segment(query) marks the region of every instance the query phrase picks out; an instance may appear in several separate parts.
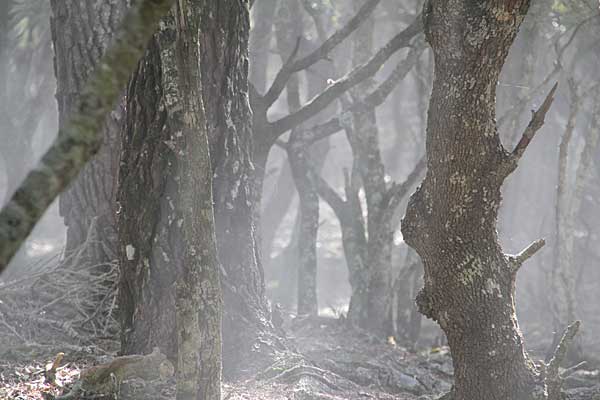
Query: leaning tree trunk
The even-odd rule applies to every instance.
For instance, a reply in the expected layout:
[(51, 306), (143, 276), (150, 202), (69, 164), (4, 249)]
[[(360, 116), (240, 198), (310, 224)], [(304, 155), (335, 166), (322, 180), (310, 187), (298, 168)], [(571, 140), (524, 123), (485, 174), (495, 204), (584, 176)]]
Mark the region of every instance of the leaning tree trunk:
[(249, 102), (248, 69), (249, 12), (247, 0), (205, 0), (203, 8), (200, 45), (204, 103), (206, 111), (212, 164), (216, 233), (219, 259), (223, 269), (222, 282), (224, 301), (223, 330), (223, 360), (224, 372), (227, 377), (233, 377), (257, 367), (266, 366), (271, 362), (272, 346), (277, 346), (266, 298), (263, 271), (260, 254), (257, 216), (259, 215), (255, 179), (255, 169), (252, 158), (252, 114)]
[[(59, 109), (59, 127), (63, 127), (76, 108), (83, 88), (91, 73), (110, 44), (127, 7), (127, 2), (111, 0), (93, 0), (84, 2), (73, 0), (52, 0), (52, 33), (55, 52), (55, 67), (57, 79), (57, 97)], [(97, 240), (89, 249), (88, 255), (92, 264), (101, 264), (117, 258), (116, 221), (115, 217), (116, 205), (115, 200), (119, 150), (119, 135), (123, 114), (119, 105), (116, 110), (108, 117), (102, 133), (103, 143), (101, 149), (91, 162), (87, 164), (75, 182), (60, 197), (59, 210), (67, 228), (66, 252), (75, 250), (86, 242), (88, 231), (94, 220)]]
[(509, 257), (502, 252), (496, 230), (498, 208), (501, 201), (501, 187), (506, 177), (516, 168), (518, 161), (536, 130), (540, 128), (551, 101), (545, 102), (545, 111), (536, 115), (512, 154), (506, 151), (500, 141), (495, 121), (496, 87), (503, 64), (529, 6), (529, 0), (499, 0), (480, 2), (469, 0), (446, 1), (430, 0), (423, 11), (426, 37), (433, 50), (435, 59), (435, 74), (428, 116), (427, 145), (428, 172), (425, 180), (411, 198), (402, 228), (405, 241), (418, 252), (424, 263), (424, 287), (416, 298), (421, 313), (438, 322), (447, 336), (453, 359), (455, 375), (452, 398), (463, 400), (533, 399), (539, 377), (533, 362), (526, 353), (515, 313), (515, 278), (520, 264), (537, 249), (537, 245), (517, 257)]
[(221, 345), (221, 294), (213, 218), (209, 148), (202, 99), (198, 50), (200, 15), (197, 3), (190, 1), (178, 2), (177, 11), (163, 19), (160, 30), (150, 42), (145, 56), (132, 78), (127, 95), (127, 126), (122, 139), (122, 156), (119, 185), (119, 224), (121, 267), (120, 303), (123, 353), (148, 353), (157, 345), (172, 359), (178, 359), (178, 398), (215, 400), (220, 399)]

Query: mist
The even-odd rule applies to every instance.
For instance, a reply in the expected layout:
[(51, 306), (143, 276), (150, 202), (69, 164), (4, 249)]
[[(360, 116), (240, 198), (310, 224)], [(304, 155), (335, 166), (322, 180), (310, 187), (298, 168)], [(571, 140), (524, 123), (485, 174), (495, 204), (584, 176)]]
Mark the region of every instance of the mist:
[[(596, 266), (600, 257), (600, 145), (600, 12), (597, 2), (526, 0), (488, 2), (421, 0), (187, 0), (178, 2), (160, 21), (141, 58), (128, 72), (128, 85), (112, 90), (117, 101), (94, 129), (99, 147), (75, 140), (69, 124), (85, 113), (98, 71), (118, 71), (107, 54), (122, 43), (122, 23), (148, 2), (9, 0), (0, 5), (0, 194), (5, 211), (15, 204), (33, 204), (41, 218), (0, 275), (0, 399), (439, 399), (533, 399), (541, 389), (546, 399), (593, 399), (600, 394), (600, 271)], [(25, 192), (26, 178), (47, 153), (73, 144), (84, 157), (69, 161), (79, 174), (50, 196), (55, 180)]]

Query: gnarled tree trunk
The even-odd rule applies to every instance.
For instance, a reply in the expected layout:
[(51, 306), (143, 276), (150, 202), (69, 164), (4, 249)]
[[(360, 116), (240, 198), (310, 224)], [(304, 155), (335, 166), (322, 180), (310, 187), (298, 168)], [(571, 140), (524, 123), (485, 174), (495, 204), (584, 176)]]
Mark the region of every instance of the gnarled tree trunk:
[(499, 0), (480, 2), (469, 0), (446, 1), (429, 0), (423, 13), (426, 37), (433, 50), (435, 59), (435, 73), (428, 117), (427, 142), (428, 173), (421, 186), (412, 196), (402, 227), (404, 238), (420, 255), (424, 264), (424, 287), (416, 298), (421, 313), (438, 322), (447, 336), (454, 362), (455, 380), (452, 394), (454, 399), (467, 400), (533, 399), (539, 376), (532, 361), (526, 353), (515, 313), (515, 280), (518, 267), (538, 246), (515, 258), (504, 254), (498, 242), (496, 227), (498, 210), (501, 200), (501, 187), (505, 179), (516, 167), (518, 161), (535, 132), (543, 122), (543, 115), (537, 115), (514, 151), (509, 154), (500, 142), (495, 119), (496, 87), (503, 64), (529, 6), (529, 0)]

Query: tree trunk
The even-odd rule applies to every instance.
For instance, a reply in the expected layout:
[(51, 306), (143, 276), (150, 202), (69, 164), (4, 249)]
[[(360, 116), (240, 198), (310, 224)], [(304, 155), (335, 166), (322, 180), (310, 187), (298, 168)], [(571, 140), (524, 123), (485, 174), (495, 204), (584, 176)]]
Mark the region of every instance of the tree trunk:
[(206, 0), (203, 7), (200, 45), (204, 103), (206, 111), (212, 165), (216, 231), (219, 259), (223, 268), (222, 281), (224, 296), (223, 336), (224, 344), (223, 357), (224, 373), (231, 378), (243, 373), (249, 369), (268, 365), (271, 361), (271, 350), (277, 339), (274, 335), (267, 304), (257, 229), (260, 204), (257, 200), (260, 196), (255, 185), (255, 166), (252, 159), (252, 115), (249, 102), (248, 69), (249, 12), (247, 0)]
[(514, 295), (516, 274), (519, 266), (527, 257), (507, 257), (498, 244), (496, 225), (503, 181), (512, 171), (533, 135), (525, 135), (513, 153), (508, 153), (501, 145), (495, 122), (496, 87), (501, 69), (529, 5), (527, 0), (499, 0), (484, 2), (430, 0), (423, 14), (426, 37), (433, 50), (435, 59), (435, 74), (428, 116), (427, 145), (428, 173), (421, 186), (412, 196), (403, 222), (402, 231), (406, 242), (418, 252), (424, 263), (424, 287), (416, 298), (421, 313), (438, 322), (447, 335), (454, 363), (455, 381), (452, 393), (454, 399), (468, 400), (533, 399), (539, 375), (525, 350), (516, 316)]
[(120, 304), (122, 331), (122, 352), (145, 354), (157, 345), (172, 359), (178, 359), (177, 399), (220, 400), (221, 354), (221, 315), (222, 305), (213, 216), (211, 184), (212, 177), (206, 123), (202, 102), (198, 48), (200, 19), (200, 10), (197, 2), (178, 2), (177, 11), (163, 19), (160, 30), (150, 41), (146, 55), (132, 78), (127, 95), (127, 125), (122, 144), (123, 149), (119, 185), (119, 223), (121, 266)]
[[(366, 302), (366, 313), (363, 313), (363, 318), (350, 318), (359, 320), (359, 326), (379, 334), (391, 334), (389, 325), (384, 327), (389, 321), (388, 314), (386, 310), (390, 300), (391, 290), (391, 255), (393, 239), (393, 234), (390, 220), (382, 220), (383, 211), (382, 202), (386, 194), (385, 171), (379, 148), (379, 131), (374, 107), (367, 112), (354, 113), (352, 117), (352, 126), (345, 130), (351, 147), (358, 175), (361, 179), (365, 192), (368, 217), (367, 222), (368, 242), (365, 269), (366, 267), (367, 287), (366, 293), (362, 290), (362, 295), (367, 297), (359, 301)], [(372, 56), (374, 26), (372, 18), (359, 29), (353, 43), (353, 57), (355, 65), (359, 65), (369, 60)], [(352, 92), (353, 101), (357, 102), (364, 97), (364, 93), (369, 92), (373, 86), (370, 80), (360, 83)], [(355, 9), (359, 8), (357, 3)]]
[(273, 23), (277, 6), (277, 0), (260, 0), (252, 8), (252, 30), (250, 36), (250, 67), (249, 80), (260, 93), (263, 93), (266, 89), (268, 70), (270, 55)]
[(177, 223), (182, 228), (171, 243), (179, 243), (183, 249), (177, 252), (181, 257), (177, 263), (183, 266), (183, 272), (178, 279), (176, 295), (178, 354), (177, 400), (221, 400), (221, 359), (222, 345), (221, 341), (222, 297), (215, 231), (212, 186), (212, 174), (205, 113), (203, 108), (198, 47), (201, 18), (199, 3), (194, 1), (178, 2), (177, 13), (177, 62), (180, 90), (179, 95), (184, 110), (178, 118), (182, 123), (182, 137), (175, 133), (176, 148), (172, 150), (181, 157), (181, 164), (174, 180), (179, 183), (177, 196), (179, 200), (177, 210), (182, 213)]
[[(57, 96), (59, 111), (59, 126), (63, 128), (75, 110), (83, 88), (114, 36), (127, 7), (127, 2), (108, 0), (96, 0), (83, 2), (72, 0), (52, 0), (52, 31), (55, 54), (55, 67), (57, 79)], [(88, 255), (92, 264), (100, 264), (117, 259), (116, 217), (115, 210), (116, 179), (118, 168), (118, 158), (120, 151), (119, 132), (122, 125), (123, 111), (118, 105), (116, 110), (108, 117), (102, 133), (103, 141), (101, 149), (79, 175), (76, 181), (60, 197), (59, 211), (67, 227), (66, 252), (73, 251), (85, 243), (92, 220), (96, 219), (98, 243), (94, 243), (90, 249)]]
[(300, 220), (297, 247), (298, 283), (297, 290), (297, 315), (318, 316), (317, 283), (317, 249), (316, 245), (319, 225), (319, 197), (315, 188), (314, 179), (311, 175), (310, 160), (306, 145), (301, 140), (298, 142), (291, 138), (289, 143), (288, 154), (294, 180), (299, 196), (299, 214)]

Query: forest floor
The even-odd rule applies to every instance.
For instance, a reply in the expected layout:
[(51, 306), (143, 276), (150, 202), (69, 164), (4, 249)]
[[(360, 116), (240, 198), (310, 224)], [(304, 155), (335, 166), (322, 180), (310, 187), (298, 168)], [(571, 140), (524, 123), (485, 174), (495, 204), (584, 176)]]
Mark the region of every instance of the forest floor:
[[(393, 340), (384, 341), (348, 327), (342, 320), (330, 318), (314, 318), (285, 324), (289, 341), (295, 348), (271, 367), (244, 381), (223, 383), (223, 400), (356, 400), (380, 399), (417, 400), (436, 399), (451, 388), (452, 366), (447, 347), (439, 347), (412, 352), (395, 344)], [(88, 392), (69, 397), (69, 393), (85, 369), (98, 364), (105, 364), (113, 358), (116, 350), (114, 341), (82, 346), (59, 342), (43, 345), (32, 343), (23, 344), (7, 343), (4, 335), (0, 348), (5, 350), (0, 354), (0, 399), (30, 400), (71, 399), (121, 400), (132, 399), (165, 400), (175, 398), (174, 378), (145, 381), (135, 378), (127, 379), (116, 389), (110, 390), (118, 393), (103, 394)], [(571, 372), (566, 381), (568, 399), (587, 400), (600, 400), (600, 376), (598, 370), (582, 368)], [(49, 366), (61, 351), (65, 356), (55, 371)]]
[[(134, 400), (175, 400), (175, 381), (170, 370), (164, 368), (162, 359), (151, 356), (118, 357), (118, 324), (114, 317), (114, 288), (106, 283), (115, 282), (117, 271), (115, 265), (109, 265), (99, 274), (83, 268), (75, 270), (45, 266), (30, 274), (9, 282), (0, 282), (0, 400)], [(417, 350), (408, 350), (391, 339), (386, 340), (349, 327), (342, 318), (324, 317), (299, 319), (288, 315), (283, 326), (289, 350), (278, 355), (276, 362), (264, 371), (255, 371), (248, 379), (223, 384), (223, 400), (367, 400), (371, 399), (422, 400), (435, 399), (450, 389), (453, 372), (451, 359), (447, 347), (421, 347)], [(570, 400), (600, 400), (600, 363), (589, 363), (565, 370), (565, 388)], [(120, 365), (115, 370), (106, 367)]]

